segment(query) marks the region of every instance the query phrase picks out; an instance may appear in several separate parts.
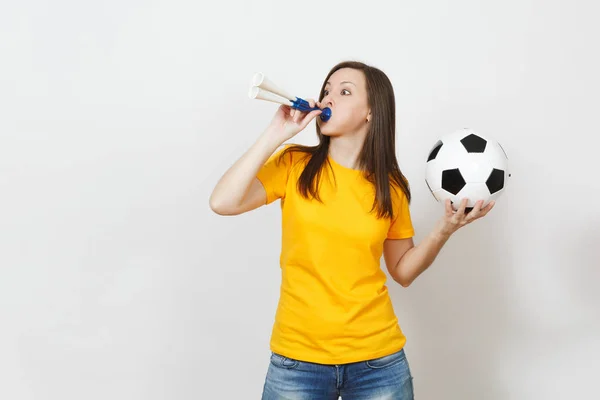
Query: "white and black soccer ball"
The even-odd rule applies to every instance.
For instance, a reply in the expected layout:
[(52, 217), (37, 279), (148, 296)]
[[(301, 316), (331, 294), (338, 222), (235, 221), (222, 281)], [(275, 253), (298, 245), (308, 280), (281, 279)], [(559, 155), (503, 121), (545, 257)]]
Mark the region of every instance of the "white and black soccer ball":
[(426, 182), (436, 201), (444, 203), (446, 199), (451, 199), (453, 210), (457, 209), (463, 199), (468, 199), (467, 212), (471, 211), (477, 201), (484, 200), (483, 206), (496, 199), (504, 193), (507, 181), (510, 176), (508, 169), (508, 158), (502, 146), (491, 137), (477, 133), (470, 129), (466, 128), (454, 132), (443, 137), (435, 144), (429, 153), (426, 166)]

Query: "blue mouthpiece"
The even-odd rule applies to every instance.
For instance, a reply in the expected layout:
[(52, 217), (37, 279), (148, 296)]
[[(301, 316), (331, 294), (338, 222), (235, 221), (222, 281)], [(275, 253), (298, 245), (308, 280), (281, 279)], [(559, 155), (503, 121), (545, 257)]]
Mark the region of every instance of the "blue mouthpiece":
[(322, 121), (325, 122), (329, 120), (332, 114), (331, 109), (327, 107), (323, 109), (322, 110), (322, 114), (319, 116)]
[(296, 97), (296, 100), (291, 102), (291, 107), (299, 110), (305, 112), (310, 112), (316, 110), (321, 110), (322, 112), (319, 117), (324, 122), (328, 121), (332, 114), (331, 109), (327, 107), (323, 109), (316, 107), (310, 107), (310, 104), (306, 100)]

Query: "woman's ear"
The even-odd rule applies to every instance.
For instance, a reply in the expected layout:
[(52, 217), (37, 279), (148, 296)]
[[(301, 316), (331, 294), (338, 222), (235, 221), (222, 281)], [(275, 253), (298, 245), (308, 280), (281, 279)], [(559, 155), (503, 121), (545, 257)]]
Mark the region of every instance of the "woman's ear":
[(369, 110), (366, 120), (367, 123), (371, 121), (372, 117), (372, 114), (370, 110)]

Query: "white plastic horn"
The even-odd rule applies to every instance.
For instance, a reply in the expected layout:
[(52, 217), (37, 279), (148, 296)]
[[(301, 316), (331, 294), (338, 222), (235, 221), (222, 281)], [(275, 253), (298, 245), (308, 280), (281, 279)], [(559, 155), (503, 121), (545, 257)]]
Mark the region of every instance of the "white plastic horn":
[(256, 73), (252, 80), (252, 86), (248, 94), (251, 99), (259, 99), (279, 103), (304, 112), (311, 112), (317, 110), (321, 111), (319, 118), (326, 123), (331, 117), (331, 109), (328, 107), (321, 109), (318, 107), (311, 107), (309, 102), (296, 96), (291, 95), (273, 83), (262, 73)]
[(280, 96), (262, 89), (255, 86), (250, 89), (249, 94), (250, 99), (257, 99), (269, 101), (277, 103), (286, 105), (290, 106), (290, 101)]
[(291, 101), (295, 101), (297, 97), (291, 95), (281, 88), (276, 85), (271, 81), (262, 73), (256, 73), (252, 80), (252, 85), (276, 94), (285, 98)]

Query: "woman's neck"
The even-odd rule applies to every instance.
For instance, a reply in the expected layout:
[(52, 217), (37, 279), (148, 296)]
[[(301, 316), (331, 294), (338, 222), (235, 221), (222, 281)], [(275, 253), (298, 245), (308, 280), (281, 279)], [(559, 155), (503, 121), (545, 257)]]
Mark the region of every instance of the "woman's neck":
[(354, 136), (342, 136), (330, 137), (329, 152), (329, 156), (339, 164), (350, 169), (359, 169), (358, 165), (358, 159), (364, 143), (364, 137)]

